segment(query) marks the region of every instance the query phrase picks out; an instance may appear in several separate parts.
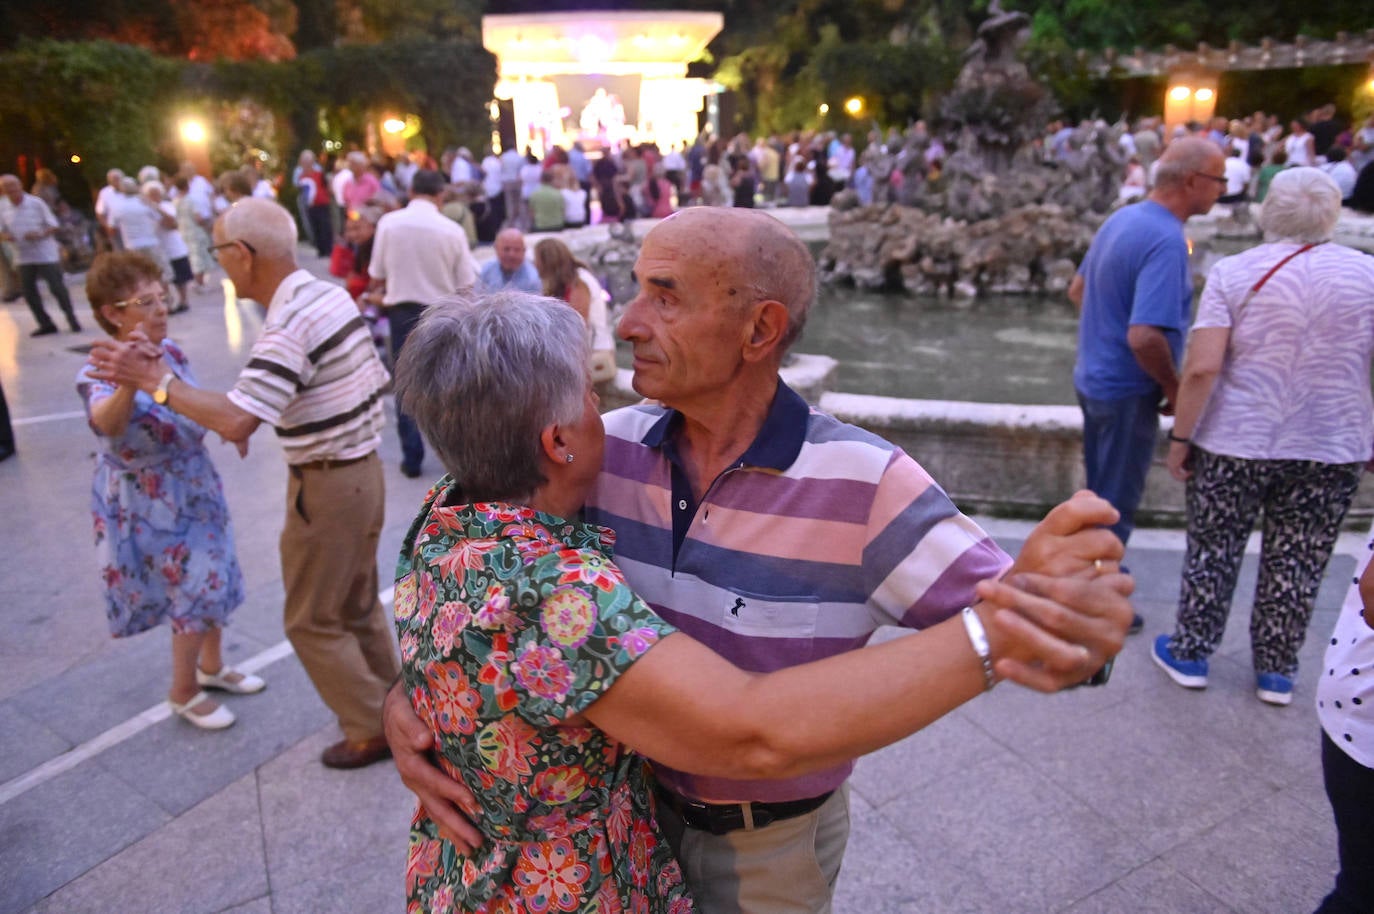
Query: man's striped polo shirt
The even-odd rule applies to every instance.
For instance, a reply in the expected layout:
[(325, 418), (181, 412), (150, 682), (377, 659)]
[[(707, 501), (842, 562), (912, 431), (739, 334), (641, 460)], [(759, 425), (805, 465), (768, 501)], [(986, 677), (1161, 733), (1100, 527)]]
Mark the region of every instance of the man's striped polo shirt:
[[(587, 504), (587, 519), (612, 528), (617, 533), (616, 562), (635, 591), (666, 620), (744, 669), (763, 673), (861, 647), (881, 624), (920, 629), (947, 619), (973, 601), (976, 582), (1002, 574), (1012, 561), (985, 532), (960, 512), (927, 473), (902, 450), (872, 434), (812, 409), (782, 381), (758, 437), (740, 460), (709, 485), (700, 504), (695, 504), (684, 473), (676, 469), (674, 440), (682, 415), (660, 407), (634, 406), (605, 415), (607, 438), (603, 468)], [(784, 781), (745, 781), (690, 775), (655, 765), (660, 781), (678, 793), (701, 798), (779, 802), (816, 796), (838, 787), (853, 768), (849, 764)]]
[(261, 335), (253, 345), (249, 361), (227, 397), (240, 408), (275, 427), (289, 464), (296, 465), (324, 459), (344, 460), (365, 456), (378, 448), (384, 420), (381, 397), (388, 378), (356, 305), (343, 289), (299, 269), (282, 280), (271, 301)]

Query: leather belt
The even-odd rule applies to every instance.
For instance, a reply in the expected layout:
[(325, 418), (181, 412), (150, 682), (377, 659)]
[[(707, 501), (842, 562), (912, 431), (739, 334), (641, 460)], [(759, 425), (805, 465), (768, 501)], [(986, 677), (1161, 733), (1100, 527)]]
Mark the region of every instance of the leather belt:
[(375, 451), (362, 456), (345, 459), (334, 459), (326, 458), (298, 464), (293, 464), (289, 467), (294, 474), (306, 470), (327, 470), (333, 468), (340, 468), (361, 462), (368, 459), (374, 455)]
[(770, 803), (759, 802), (720, 804), (706, 803), (681, 796), (656, 783), (655, 792), (661, 801), (677, 813), (688, 827), (718, 835), (738, 830), (761, 828), (775, 822), (801, 816), (816, 810), (832, 796), (833, 790), (817, 797), (793, 801)]

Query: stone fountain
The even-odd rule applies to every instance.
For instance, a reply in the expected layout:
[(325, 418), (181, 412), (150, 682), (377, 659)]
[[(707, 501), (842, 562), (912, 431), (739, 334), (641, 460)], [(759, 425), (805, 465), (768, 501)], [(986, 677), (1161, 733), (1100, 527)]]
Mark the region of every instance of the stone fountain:
[[(876, 176), (896, 172), (900, 180), (885, 184), (873, 204), (862, 207), (852, 190), (838, 194), (832, 204), (830, 243), (818, 258), (824, 280), (851, 282), (860, 287), (973, 297), (986, 293), (1059, 293), (1066, 287), (1095, 230), (1116, 201), (1125, 159), (1118, 142), (1120, 129), (1101, 124), (1081, 127), (1070, 142), (1071, 154), (1063, 161), (1047, 161), (1038, 142), (1057, 105), (1046, 89), (1034, 80), (1016, 54), (1030, 28), (1027, 14), (1003, 11), (996, 1), (967, 52), (956, 85), (943, 100), (933, 133), (921, 121), (909, 128), (897, 149), (874, 144), (866, 151), (865, 162)], [(926, 157), (936, 143), (942, 151), (940, 168), (931, 170)]]

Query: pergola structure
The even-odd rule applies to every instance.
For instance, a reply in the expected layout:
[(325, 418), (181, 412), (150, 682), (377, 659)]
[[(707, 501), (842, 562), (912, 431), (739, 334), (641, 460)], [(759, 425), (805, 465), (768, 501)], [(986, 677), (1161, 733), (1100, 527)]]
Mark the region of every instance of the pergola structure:
[(1368, 63), (1374, 79), (1374, 28), (1357, 35), (1340, 32), (1330, 41), (1299, 36), (1289, 43), (1266, 38), (1252, 45), (1234, 41), (1225, 47), (1216, 47), (1200, 42), (1194, 50), (1185, 50), (1167, 44), (1162, 51), (1151, 51), (1138, 47), (1127, 54), (1111, 48), (1096, 57), (1080, 51), (1080, 58), (1090, 72), (1099, 77), (1142, 77), (1166, 75), (1170, 81), (1166, 92), (1165, 121), (1170, 124), (1209, 118), (1215, 110), (1218, 74), (1225, 71), (1281, 69)]
[(692, 140), (698, 132), (698, 115), (715, 86), (708, 80), (687, 78), (687, 65), (698, 58), (724, 25), (721, 13), (685, 12), (601, 11), (593, 12), (487, 15), (482, 22), (483, 45), (498, 58), (499, 78), (495, 92), (497, 100), (509, 100), (513, 109), (516, 144), (541, 153), (551, 146), (579, 141), (592, 146), (613, 146), (621, 142), (656, 142), (663, 148)]

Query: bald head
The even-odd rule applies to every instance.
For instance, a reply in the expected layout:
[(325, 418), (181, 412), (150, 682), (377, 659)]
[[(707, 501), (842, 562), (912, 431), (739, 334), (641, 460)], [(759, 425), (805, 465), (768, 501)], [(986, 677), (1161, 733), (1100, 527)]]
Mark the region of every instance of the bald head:
[(296, 224), (290, 213), (274, 201), (263, 198), (245, 197), (234, 204), (221, 218), (221, 226), (225, 241), (242, 241), (252, 246), (256, 256), (266, 260), (288, 262), (294, 266), (297, 236)]
[(1171, 142), (1160, 158), (1154, 184), (1161, 189), (1179, 187), (1197, 172), (1219, 174), (1224, 167), (1224, 156), (1218, 147), (1210, 141), (1199, 137), (1183, 137)]
[(499, 232), (494, 239), (494, 249), (501, 268), (508, 274), (518, 269), (524, 262), (526, 257), (526, 245), (524, 237), (520, 230), (515, 228), (506, 228)]
[(0, 175), (0, 193), (9, 198), (13, 204), (17, 204), (22, 200), (23, 192), (22, 184), (18, 178), (12, 174)]
[(727, 295), (741, 311), (760, 301), (775, 300), (784, 305), (789, 315), (788, 329), (781, 346), (783, 352), (800, 336), (816, 292), (815, 263), (807, 247), (790, 229), (768, 214), (747, 208), (692, 207), (668, 217), (648, 233), (657, 243), (675, 248), (681, 256), (721, 272)]

